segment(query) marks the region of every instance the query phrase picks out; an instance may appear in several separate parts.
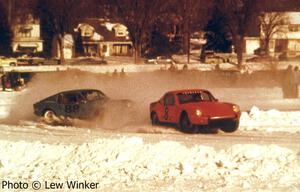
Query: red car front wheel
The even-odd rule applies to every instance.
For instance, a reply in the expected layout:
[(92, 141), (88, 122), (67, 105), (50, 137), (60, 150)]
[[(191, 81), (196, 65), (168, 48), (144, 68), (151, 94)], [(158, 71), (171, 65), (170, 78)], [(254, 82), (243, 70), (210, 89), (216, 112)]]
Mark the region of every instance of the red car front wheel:
[(239, 120), (235, 120), (237, 121), (233, 121), (229, 123), (228, 124), (221, 128), (221, 130), (227, 133), (231, 133), (237, 130), (239, 126)]
[(179, 127), (180, 125), (180, 130), (183, 132), (190, 133), (194, 133), (196, 131), (195, 126), (191, 123), (187, 114), (185, 113), (183, 113), (180, 118)]

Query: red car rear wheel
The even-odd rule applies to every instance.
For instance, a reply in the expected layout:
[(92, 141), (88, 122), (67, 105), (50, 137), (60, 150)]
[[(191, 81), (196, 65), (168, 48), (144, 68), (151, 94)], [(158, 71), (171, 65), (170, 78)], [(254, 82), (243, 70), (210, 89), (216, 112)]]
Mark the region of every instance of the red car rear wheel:
[(151, 121), (152, 125), (158, 125), (160, 123), (158, 117), (156, 113), (155, 112), (151, 114)]

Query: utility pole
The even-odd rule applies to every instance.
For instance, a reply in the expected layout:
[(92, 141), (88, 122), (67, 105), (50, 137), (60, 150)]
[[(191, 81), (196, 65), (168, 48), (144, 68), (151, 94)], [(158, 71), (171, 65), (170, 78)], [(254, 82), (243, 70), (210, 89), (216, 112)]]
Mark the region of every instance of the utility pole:
[(190, 38), (191, 16), (191, 0), (185, 0), (184, 3), (184, 51), (187, 55), (187, 62), (189, 65), (190, 61)]
[(187, 43), (187, 61), (189, 65), (190, 61), (190, 36), (191, 20), (191, 0), (187, 0), (188, 2), (187, 8), (188, 10), (187, 9), (188, 15), (187, 19), (188, 23), (188, 26), (187, 24), (188, 29), (187, 36), (188, 36), (187, 41), (188, 45)]
[(9, 26), (11, 26), (11, 22), (12, 12), (12, 0), (7, 0), (8, 2), (8, 8), (7, 12), (8, 22)]

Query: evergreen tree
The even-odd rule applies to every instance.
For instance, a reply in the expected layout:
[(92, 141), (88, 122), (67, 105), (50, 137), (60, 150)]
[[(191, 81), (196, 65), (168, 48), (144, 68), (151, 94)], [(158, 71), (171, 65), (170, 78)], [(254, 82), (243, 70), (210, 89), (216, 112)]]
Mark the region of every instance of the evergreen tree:
[(227, 31), (226, 30), (225, 24), (226, 22), (217, 8), (215, 8), (211, 19), (208, 23), (204, 30), (205, 30), (206, 34), (205, 36), (207, 40), (207, 42), (205, 46), (206, 50), (213, 50), (217, 52), (229, 52), (231, 47), (231, 43), (230, 38)]
[(8, 19), (7, 12), (4, 6), (4, 4), (1, 0), (0, 5), (0, 42), (0, 55), (4, 55), (6, 56), (10, 55), (12, 51), (11, 46), (12, 38), (12, 34), (9, 23), (8, 24)]
[(76, 33), (75, 42), (75, 52), (76, 56), (82, 56), (84, 53), (83, 43), (81, 34), (81, 30), (79, 29), (80, 30)]

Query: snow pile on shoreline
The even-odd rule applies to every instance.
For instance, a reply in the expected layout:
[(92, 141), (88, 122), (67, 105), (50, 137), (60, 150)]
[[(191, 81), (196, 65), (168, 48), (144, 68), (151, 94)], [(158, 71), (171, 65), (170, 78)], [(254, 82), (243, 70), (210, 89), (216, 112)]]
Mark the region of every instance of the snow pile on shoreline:
[(255, 107), (252, 107), (249, 113), (243, 112), (240, 121), (240, 130), (249, 130), (266, 131), (271, 132), (278, 131), (296, 133), (300, 133), (300, 112), (298, 111), (290, 111), (286, 112), (280, 111), (274, 109), (266, 111), (263, 111), (258, 108), (254, 106)]
[(0, 177), (7, 180), (31, 182), (37, 180), (41, 182), (48, 181), (84, 180), (90, 182), (99, 182), (99, 189), (110, 191), (129, 189), (136, 191), (148, 189), (148, 191), (159, 190), (185, 191), (189, 190), (216, 190), (220, 191), (242, 189), (246, 190), (255, 189), (263, 189), (268, 190), (277, 189), (289, 191), (300, 187), (300, 168), (299, 157), (300, 151), (295, 151), (274, 145), (257, 145), (253, 144), (243, 145), (234, 145), (229, 148), (218, 151), (211, 147), (199, 145), (189, 148), (180, 143), (172, 141), (163, 141), (153, 144), (146, 144), (141, 137), (124, 137), (120, 139), (99, 139), (89, 143), (64, 145), (60, 143), (52, 144), (43, 144), (39, 142), (27, 142), (23, 141), (15, 142), (0, 140)]

